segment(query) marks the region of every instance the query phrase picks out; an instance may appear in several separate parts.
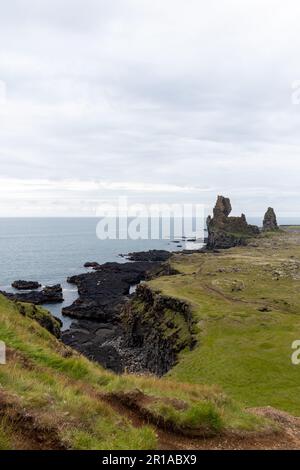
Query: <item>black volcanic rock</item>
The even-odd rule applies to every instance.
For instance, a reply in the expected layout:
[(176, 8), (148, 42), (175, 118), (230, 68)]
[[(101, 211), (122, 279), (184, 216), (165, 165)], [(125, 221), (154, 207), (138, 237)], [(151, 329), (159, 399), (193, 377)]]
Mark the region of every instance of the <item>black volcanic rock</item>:
[(45, 302), (43, 303), (52, 303), (63, 302), (63, 293), (62, 286), (59, 284), (52, 286), (47, 286), (42, 290), (43, 296), (44, 294)]
[[(169, 258), (172, 254), (165, 251), (153, 250), (149, 252), (133, 253), (129, 254), (135, 261), (120, 263), (108, 263), (98, 266), (91, 272), (68, 278), (68, 282), (77, 285), (79, 298), (70, 306), (63, 309), (63, 314), (76, 319), (71, 325), (69, 330), (62, 332), (62, 341), (103, 366), (117, 373), (131, 372), (138, 373), (153, 373), (161, 376), (168, 371), (176, 361), (177, 355), (181, 350), (187, 347), (193, 348), (194, 340), (192, 333), (192, 314), (188, 305), (184, 302), (171, 298), (166, 298), (158, 294), (154, 298), (144, 286), (143, 280), (152, 279), (157, 276), (178, 274), (168, 261), (161, 261)], [(183, 326), (189, 330), (191, 335), (180, 337), (181, 321), (176, 327), (172, 315), (176, 318), (181, 314)], [(172, 334), (166, 338), (166, 328), (170, 328)], [(138, 310), (140, 303), (144, 304), (142, 310)], [(135, 321), (137, 314), (139, 321)], [(134, 293), (132, 287), (136, 287)]]
[(134, 350), (124, 353), (120, 345), (123, 334), (120, 316), (125, 304), (130, 298), (131, 287), (137, 285), (142, 281), (160, 272), (169, 272), (168, 263), (164, 263), (152, 261), (136, 261), (138, 262), (115, 263), (107, 263), (100, 266), (94, 271), (69, 278), (68, 282), (77, 285), (79, 297), (72, 305), (63, 309), (63, 314), (78, 320), (71, 325), (69, 330), (62, 333), (62, 341), (93, 360), (97, 361), (105, 367), (119, 373), (124, 372), (126, 365), (124, 361), (124, 354), (135, 354)]
[(72, 323), (70, 329), (62, 333), (62, 338), (64, 343), (77, 350), (89, 358), (100, 363), (104, 367), (118, 373), (124, 372), (123, 362), (117, 346), (121, 333), (120, 325), (107, 322), (103, 323), (87, 320), (80, 320), (77, 322)]
[(163, 250), (148, 250), (150, 251), (142, 252), (137, 252), (129, 253), (126, 257), (131, 261), (141, 261), (160, 262), (164, 262), (168, 260), (172, 255), (173, 254), (169, 251)]
[(279, 227), (278, 227), (276, 215), (273, 208), (269, 207), (266, 213), (265, 214), (263, 222), (263, 231), (275, 231), (279, 230)]
[(85, 268), (91, 268), (96, 269), (100, 268), (101, 265), (97, 262), (86, 262), (84, 265)]
[[(142, 284), (137, 287), (135, 295), (124, 307), (121, 317), (123, 329), (123, 334), (119, 346), (120, 352), (127, 371), (133, 373), (149, 372), (156, 375), (161, 376), (168, 372), (176, 362), (178, 353), (186, 348), (192, 349), (195, 345), (196, 339), (193, 333), (195, 324), (191, 307), (189, 303), (182, 300), (166, 296), (149, 288), (146, 284)], [(182, 336), (181, 333), (182, 324), (186, 334)], [(180, 323), (176, 322), (175, 318), (181, 318)], [(168, 330), (169, 334), (165, 334)]]
[(12, 284), (12, 287), (18, 290), (35, 290), (40, 288), (41, 286), (41, 284), (37, 282), (33, 281), (29, 281), (19, 280), (18, 281), (14, 281)]
[(63, 292), (60, 284), (53, 286), (47, 286), (40, 291), (34, 291), (12, 294), (14, 293), (0, 292), (4, 295), (11, 300), (14, 300), (22, 302), (32, 303), (36, 305), (46, 304), (57, 303), (63, 302)]
[(222, 196), (218, 196), (216, 204), (213, 210), (213, 213), (214, 219), (220, 220), (221, 219), (226, 219), (230, 214), (232, 210), (230, 199)]
[(129, 295), (130, 287), (137, 284), (147, 277), (147, 272), (156, 267), (158, 263), (148, 262), (138, 262), (134, 263), (128, 262), (123, 264), (115, 263), (107, 263), (98, 267), (95, 271), (68, 278), (68, 282), (76, 285), (78, 289), (79, 297), (72, 305), (63, 309), (63, 314), (78, 319), (90, 319), (103, 322), (110, 321), (113, 319), (118, 309), (119, 304), (123, 302), (125, 297)]
[(210, 215), (207, 219), (208, 236), (207, 245), (207, 249), (217, 249), (228, 248), (240, 245), (245, 245), (248, 239), (257, 235), (260, 233), (258, 227), (248, 224), (245, 215), (243, 214), (239, 217), (228, 217), (232, 210), (230, 200), (222, 196), (218, 196), (216, 204), (213, 213), (213, 219)]

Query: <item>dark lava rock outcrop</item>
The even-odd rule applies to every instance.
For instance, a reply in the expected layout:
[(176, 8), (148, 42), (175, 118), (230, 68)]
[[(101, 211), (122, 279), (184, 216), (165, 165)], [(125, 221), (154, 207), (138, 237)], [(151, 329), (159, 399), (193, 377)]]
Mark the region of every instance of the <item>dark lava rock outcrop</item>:
[(150, 289), (146, 284), (139, 284), (132, 300), (125, 305), (121, 316), (123, 333), (119, 349), (126, 371), (133, 373), (148, 372), (160, 376), (168, 372), (177, 362), (178, 353), (186, 348), (192, 349), (196, 343), (194, 335), (194, 322), (190, 305), (184, 301), (163, 295)]
[(58, 303), (63, 302), (63, 293), (62, 288), (60, 284), (53, 286), (47, 286), (39, 291), (33, 291), (21, 293), (14, 293), (0, 292), (4, 295), (11, 300), (15, 300), (17, 301), (31, 303), (36, 305)]
[(41, 284), (37, 282), (33, 281), (29, 281), (19, 280), (18, 281), (14, 281), (12, 284), (12, 287), (18, 290), (35, 290), (40, 288), (41, 286)]
[(90, 359), (99, 363), (104, 367), (118, 373), (124, 373), (124, 367), (123, 362), (118, 350), (117, 344), (122, 334), (122, 331), (116, 318), (112, 318), (111, 321), (103, 322), (98, 322), (90, 320), (81, 320), (73, 322), (69, 330), (62, 332), (62, 339), (65, 344), (70, 346), (83, 354)]
[(273, 208), (269, 207), (266, 213), (265, 214), (263, 222), (263, 231), (275, 231), (279, 230), (278, 223), (277, 225), (277, 220), (275, 212)]
[(100, 268), (101, 265), (97, 262), (86, 262), (84, 265), (85, 268), (91, 268), (96, 269)]
[(68, 278), (68, 282), (76, 285), (78, 289), (79, 297), (72, 305), (63, 309), (63, 314), (73, 318), (92, 320), (100, 322), (111, 321), (114, 316), (119, 310), (119, 305), (126, 300), (126, 296), (129, 295), (130, 287), (137, 284), (146, 278), (149, 271), (153, 269), (156, 265), (150, 262), (140, 262), (134, 263), (128, 262), (123, 264), (117, 263), (107, 263), (98, 267), (95, 271), (75, 276)]
[(129, 298), (131, 287), (136, 285), (148, 277), (149, 273), (159, 268), (161, 263), (143, 262), (128, 262), (123, 264), (115, 263), (107, 263), (99, 266), (92, 272), (71, 277), (68, 282), (77, 285), (79, 298), (70, 306), (63, 309), (63, 314), (78, 319), (71, 326), (68, 331), (63, 332), (62, 337), (64, 343), (76, 349), (91, 359), (97, 361), (105, 367), (119, 373), (124, 372), (125, 368), (123, 359), (119, 350), (119, 344), (123, 333), (120, 318), (120, 313), (125, 303)]
[[(120, 263), (107, 263), (98, 267), (94, 271), (69, 278), (68, 281), (76, 285), (78, 289), (79, 297), (72, 305), (64, 309), (62, 313), (78, 320), (71, 325), (69, 330), (62, 333), (64, 343), (76, 349), (91, 359), (97, 361), (105, 367), (119, 373), (127, 371), (150, 372), (162, 375), (176, 362), (176, 355), (180, 348), (190, 344), (190, 335), (185, 330), (181, 343), (177, 337), (179, 329), (176, 325), (176, 319), (171, 312), (171, 304), (162, 301), (158, 303), (158, 297), (151, 299), (150, 293), (146, 299), (145, 291), (140, 283), (150, 277), (166, 274), (175, 274), (171, 268), (168, 262), (142, 261)], [(149, 315), (142, 315), (138, 318), (136, 308), (140, 302), (144, 302), (145, 313), (149, 310)], [(176, 303), (176, 309), (183, 312), (187, 308), (178, 301), (172, 300), (174, 309)], [(153, 259), (152, 255), (142, 254), (141, 259)], [(132, 286), (136, 286), (136, 294), (130, 294)], [(166, 332), (168, 328), (172, 330), (169, 338)]]
[(125, 257), (131, 261), (141, 261), (160, 262), (164, 262), (168, 260), (172, 255), (172, 253), (168, 251), (164, 250), (148, 250), (150, 251), (142, 252), (136, 252), (130, 253)]
[(208, 237), (207, 244), (207, 249), (222, 249), (240, 245), (245, 245), (248, 239), (257, 235), (260, 233), (258, 227), (248, 224), (245, 215), (243, 214), (239, 217), (229, 217), (232, 209), (230, 199), (219, 195), (213, 212), (213, 217), (209, 216), (207, 220)]

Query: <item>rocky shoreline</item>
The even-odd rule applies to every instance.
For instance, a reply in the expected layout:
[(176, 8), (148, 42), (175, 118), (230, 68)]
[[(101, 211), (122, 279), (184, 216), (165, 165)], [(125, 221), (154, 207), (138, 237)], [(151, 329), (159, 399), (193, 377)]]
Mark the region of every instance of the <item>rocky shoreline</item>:
[[(78, 320), (61, 336), (64, 342), (107, 368), (119, 373), (126, 371), (137, 373), (148, 372), (163, 376), (176, 362), (178, 353), (186, 347), (193, 348), (194, 342), (191, 311), (188, 304), (172, 298), (164, 298), (158, 293), (152, 292), (142, 281), (158, 276), (177, 274), (168, 262), (172, 252), (160, 250), (151, 250), (147, 252), (139, 252), (122, 255), (130, 261), (123, 264), (113, 263), (99, 264), (95, 262), (88, 262), (84, 266), (92, 268), (93, 272), (73, 277), (67, 280), (78, 287), (79, 298), (71, 306), (63, 309), (63, 313)], [(206, 247), (199, 251), (218, 252), (219, 249), (226, 249), (240, 245), (246, 245), (248, 241), (258, 236), (261, 232), (258, 227), (248, 224), (244, 213), (239, 217), (230, 217), (231, 209), (230, 199), (218, 195), (213, 217), (207, 219), (208, 235)], [(263, 230), (277, 230), (276, 214), (270, 207), (264, 217)], [(132, 286), (137, 286), (135, 294), (131, 293)], [(194, 251), (182, 250), (186, 254), (192, 254)]]
[(12, 283), (12, 287), (17, 290), (34, 290), (38, 289), (42, 287), (40, 283), (35, 281), (31, 281), (17, 280), (19, 281), (15, 281)]
[[(91, 359), (116, 372), (121, 373), (128, 369), (134, 355), (134, 348), (123, 342), (126, 334), (122, 320), (122, 313), (125, 305), (134, 295), (130, 291), (141, 282), (164, 272), (164, 263), (172, 254), (168, 252), (155, 253), (151, 252), (143, 253), (130, 253), (131, 260), (136, 257), (141, 261), (126, 262), (121, 264), (117, 263), (108, 263), (101, 265), (94, 263), (88, 263), (94, 268), (92, 272), (69, 278), (68, 282), (77, 286), (79, 298), (70, 306), (63, 309), (63, 314), (75, 319), (68, 331), (62, 333), (64, 343), (76, 349)], [(157, 261), (152, 261), (153, 257)]]
[[(63, 294), (62, 286), (59, 284), (52, 286), (46, 286), (40, 290), (31, 290), (27, 292), (11, 293), (0, 291), (0, 293), (7, 297), (10, 300), (18, 301), (20, 302), (31, 303), (35, 305), (62, 303), (64, 301)], [(14, 288), (17, 284), (19, 290), (25, 290), (29, 289), (30, 281), (17, 281), (12, 284)], [(26, 288), (20, 286), (26, 285)], [(34, 287), (34, 289), (38, 289), (38, 287)]]
[[(142, 281), (165, 275), (170, 276), (178, 273), (168, 263), (173, 252), (162, 250), (152, 250), (145, 252), (136, 252), (121, 256), (128, 261), (121, 263), (113, 262), (102, 264), (95, 262), (86, 262), (84, 268), (91, 268), (90, 272), (70, 277), (67, 281), (78, 288), (78, 299), (71, 305), (62, 309), (62, 314), (75, 320), (67, 331), (62, 332), (62, 341), (103, 366), (118, 373), (128, 372), (141, 373), (149, 372), (159, 376), (165, 374), (176, 362), (178, 353), (186, 347), (193, 348), (194, 344), (192, 313), (188, 304), (172, 298), (163, 297), (158, 293), (152, 292)], [(230, 217), (231, 209), (230, 199), (218, 196), (213, 217), (207, 218), (208, 236), (206, 247), (200, 250), (182, 250), (183, 254), (191, 254), (195, 252), (218, 252), (218, 250), (246, 244), (261, 233), (259, 228), (248, 224), (245, 215), (238, 217)], [(34, 281), (15, 281), (11, 286), (24, 292), (10, 293), (2, 292), (6, 297), (17, 302), (28, 302), (36, 305), (46, 303), (57, 303), (63, 301), (62, 285), (47, 286), (39, 290), (40, 284)], [(264, 218), (263, 231), (279, 230), (274, 209), (269, 208)]]

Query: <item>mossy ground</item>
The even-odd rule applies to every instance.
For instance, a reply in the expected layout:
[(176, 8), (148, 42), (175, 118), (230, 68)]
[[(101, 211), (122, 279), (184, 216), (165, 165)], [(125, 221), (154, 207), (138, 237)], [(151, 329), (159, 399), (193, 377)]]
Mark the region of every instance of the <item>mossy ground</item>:
[(247, 406), (263, 406), (270, 405), (300, 416), (300, 367), (291, 363), (292, 342), (300, 338), (300, 232), (293, 229), (289, 231), (265, 234), (248, 246), (223, 251), (218, 254), (209, 254), (175, 255), (172, 260), (172, 266), (182, 274), (152, 280), (149, 285), (165, 294), (183, 299), (191, 302), (197, 325), (197, 334), (198, 344), (194, 350), (181, 353), (178, 363), (168, 375), (169, 379), (196, 384), (213, 384), (219, 386), (232, 397)]
[[(141, 320), (149, 325), (153, 324), (153, 328), (157, 328), (161, 337), (167, 339), (173, 337), (172, 341), (174, 342), (174, 350), (180, 350), (188, 346), (191, 344), (193, 333), (193, 325), (189, 325), (183, 315), (179, 312), (170, 308), (165, 308), (159, 312), (159, 318), (155, 317), (155, 312), (149, 306), (144, 304), (140, 299), (135, 299), (131, 301), (130, 317), (132, 320), (132, 316), (139, 317)], [(123, 320), (124, 322), (128, 321), (123, 314)]]
[[(0, 295), (0, 339), (7, 344), (7, 365), (0, 365), (0, 449), (44, 448), (91, 449), (154, 449), (159, 446), (156, 428), (143, 423), (136, 427), (129, 418), (110, 405), (108, 399), (112, 394), (132, 392), (138, 389), (146, 398), (145, 408), (160, 420), (172, 421), (182, 428), (196, 429), (204, 426), (214, 434), (228, 429), (243, 430), (262, 430), (270, 426), (266, 420), (246, 412), (235, 402), (216, 387), (187, 384), (180, 384), (176, 381), (130, 375), (117, 376), (107, 371), (65, 346), (45, 329), (32, 319), (21, 313), (18, 305)], [(183, 408), (177, 406), (178, 401), (184, 402)], [(32, 306), (24, 304), (24, 308), (30, 310)], [(35, 431), (39, 435), (36, 440)]]

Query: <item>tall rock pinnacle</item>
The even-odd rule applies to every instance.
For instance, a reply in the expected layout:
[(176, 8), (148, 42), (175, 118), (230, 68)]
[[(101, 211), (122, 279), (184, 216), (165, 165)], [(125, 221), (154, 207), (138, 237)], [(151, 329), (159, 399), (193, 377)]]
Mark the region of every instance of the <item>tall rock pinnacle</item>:
[(209, 216), (207, 220), (208, 236), (207, 248), (211, 249), (218, 248), (229, 248), (234, 246), (246, 244), (246, 240), (251, 237), (258, 235), (259, 231), (258, 227), (254, 226), (248, 224), (245, 215), (243, 214), (239, 217), (229, 217), (232, 209), (230, 199), (223, 196), (218, 196), (216, 204), (213, 211), (213, 217)]
[(276, 215), (273, 208), (269, 207), (266, 213), (265, 214), (263, 222), (263, 231), (274, 231), (279, 230), (279, 227), (278, 227)]

